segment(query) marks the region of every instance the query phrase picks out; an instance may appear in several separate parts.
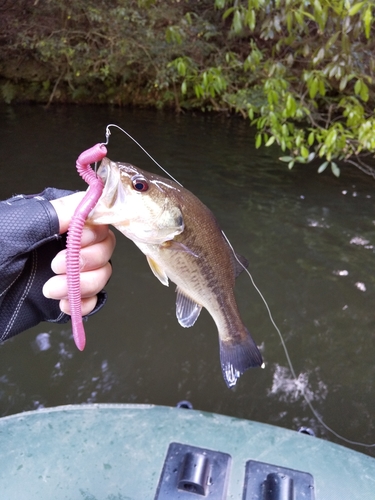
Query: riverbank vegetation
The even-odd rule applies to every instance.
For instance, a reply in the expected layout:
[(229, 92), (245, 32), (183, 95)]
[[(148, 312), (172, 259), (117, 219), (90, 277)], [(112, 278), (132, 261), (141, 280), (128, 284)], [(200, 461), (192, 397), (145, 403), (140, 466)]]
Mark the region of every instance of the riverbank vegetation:
[(179, 112), (195, 109), (240, 114), (257, 128), (256, 146), (278, 144), (283, 151), (281, 159), (291, 168), (297, 163), (308, 163), (317, 159), (319, 173), (328, 168), (338, 177), (341, 165), (347, 162), (375, 177), (375, 170), (370, 164), (375, 152), (375, 53), (374, 0), (116, 0), (21, 0), (17, 2), (0, 0), (0, 80), (1, 96), (4, 102), (33, 101), (46, 103), (105, 103), (172, 108)]

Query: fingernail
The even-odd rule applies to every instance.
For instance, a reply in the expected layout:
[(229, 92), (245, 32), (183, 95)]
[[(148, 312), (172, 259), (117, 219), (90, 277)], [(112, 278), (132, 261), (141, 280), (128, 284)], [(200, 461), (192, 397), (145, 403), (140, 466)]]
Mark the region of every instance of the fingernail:
[[(57, 254), (51, 263), (51, 267), (52, 271), (56, 274), (62, 274), (66, 273), (66, 254), (67, 253), (64, 252)], [(79, 269), (82, 270), (84, 266), (84, 261), (80, 255), (79, 262)]]
[(43, 287), (42, 291), (43, 295), (47, 298), (52, 298), (50, 294), (50, 291), (49, 282), (46, 282)]
[(63, 267), (65, 264), (65, 255), (57, 254), (51, 263), (51, 267), (52, 271), (56, 274), (59, 274), (63, 272), (64, 267)]
[(93, 228), (89, 226), (86, 226), (83, 228), (82, 241), (84, 244), (84, 246), (88, 246), (96, 242), (97, 238), (97, 233)]

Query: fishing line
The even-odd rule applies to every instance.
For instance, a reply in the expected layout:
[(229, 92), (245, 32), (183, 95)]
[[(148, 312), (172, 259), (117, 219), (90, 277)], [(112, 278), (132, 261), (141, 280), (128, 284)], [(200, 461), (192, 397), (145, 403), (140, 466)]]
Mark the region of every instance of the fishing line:
[[(296, 384), (298, 384), (298, 380), (286, 345), (282, 334), (273, 317), (269, 306), (265, 298), (255, 282), (250, 272), (238, 258), (230, 242), (225, 233), (221, 231), (224, 238), (228, 244), (236, 260), (248, 275), (254, 288), (258, 293), (266, 308), (270, 320), (278, 335), (285, 354), (288, 366)], [(375, 444), (368, 444), (352, 440), (349, 439), (339, 434), (326, 424), (315, 409), (305, 392), (305, 388), (302, 386), (301, 394), (314, 416), (325, 429), (339, 439), (349, 444), (362, 447), (375, 447)], [(106, 146), (109, 142), (109, 138), (111, 134), (110, 127), (118, 128), (122, 132), (136, 144), (159, 168), (175, 182), (182, 187), (182, 184), (178, 181), (152, 157), (140, 143), (121, 127), (115, 124), (108, 124), (106, 128), (106, 142), (101, 144)]]
[(109, 138), (111, 134), (111, 133), (109, 129), (110, 127), (114, 127), (118, 129), (122, 132), (136, 144), (154, 163), (167, 175), (175, 182), (182, 187), (182, 184), (178, 181), (165, 169), (151, 156), (141, 144), (126, 131), (122, 128), (119, 126), (115, 124), (108, 124), (106, 128), (106, 142), (101, 144), (106, 146), (109, 142)]
[[(290, 371), (297, 386), (298, 383), (298, 379), (295, 372), (288, 350), (281, 332), (273, 318), (270, 308), (265, 298), (260, 290), (255, 283), (254, 279), (249, 271), (238, 258), (229, 240), (222, 230), (222, 233), (230, 248), (236, 260), (248, 275), (253, 286), (262, 300), (266, 308), (269, 318), (279, 337), (285, 354)], [(302, 385), (301, 393), (304, 399), (314, 416), (323, 427), (328, 431), (339, 439), (349, 444), (364, 447), (375, 447), (375, 444), (368, 444), (352, 440), (349, 439), (339, 434), (326, 424), (315, 409), (305, 392), (305, 389)]]

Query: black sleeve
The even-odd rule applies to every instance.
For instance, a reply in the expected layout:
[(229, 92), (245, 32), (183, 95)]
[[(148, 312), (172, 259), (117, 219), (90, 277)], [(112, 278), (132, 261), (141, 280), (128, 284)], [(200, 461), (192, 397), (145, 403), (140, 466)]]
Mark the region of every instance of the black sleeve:
[[(55, 199), (69, 195), (72, 191), (61, 190), (53, 188), (47, 188), (41, 194), (28, 196), (22, 195), (16, 196), (8, 200), (0, 202), (0, 341), (3, 341), (43, 321), (59, 323), (66, 323), (71, 317), (61, 312), (58, 300), (44, 298), (42, 291), (44, 283), (55, 274), (51, 271), (51, 262), (58, 252), (66, 247), (66, 235), (59, 235), (59, 223), (57, 215), (49, 200)], [(98, 302), (92, 314), (99, 310), (104, 304), (106, 300), (106, 294), (103, 290), (98, 296)]]

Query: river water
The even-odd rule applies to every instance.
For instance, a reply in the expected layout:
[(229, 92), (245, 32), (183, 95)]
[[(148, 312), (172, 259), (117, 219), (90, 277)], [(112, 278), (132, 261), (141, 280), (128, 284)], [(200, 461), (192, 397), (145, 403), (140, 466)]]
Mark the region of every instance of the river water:
[[(213, 211), (237, 252), (247, 257), (253, 278), (264, 296), (281, 331), (298, 377), (297, 384), (292, 378), (278, 334), (271, 323), (265, 305), (245, 273), (238, 277), (236, 291), (242, 318), (263, 352), (266, 368), (250, 370), (241, 377), (235, 390), (227, 390), (221, 375), (216, 328), (210, 316), (204, 311), (192, 329), (182, 329), (175, 318), (175, 287), (164, 288), (149, 270), (146, 260), (134, 244), (118, 233), (116, 250), (113, 259), (114, 274), (107, 287), (109, 299), (105, 308), (86, 323), (87, 346), (81, 354), (74, 345), (69, 325), (41, 324), (0, 345), (0, 416), (43, 407), (90, 402), (148, 403), (174, 406), (178, 401), (187, 399), (198, 409), (255, 420), (296, 430), (303, 426), (312, 428), (319, 437), (346, 444), (326, 430), (312, 413), (301, 393), (307, 394), (320, 417), (335, 431), (349, 439), (369, 443), (375, 443), (375, 404), (374, 391), (375, 369), (375, 288), (374, 181), (352, 168), (344, 167), (339, 180), (328, 172), (316, 174), (317, 166), (297, 166), (291, 171), (279, 161), (280, 151), (276, 148), (254, 150), (253, 131), (241, 120), (209, 116), (176, 115), (161, 112), (93, 107), (52, 107), (48, 111), (38, 106), (4, 106), (0, 109), (1, 121), (0, 151), (2, 156), (0, 198), (4, 199), (16, 193), (37, 193), (47, 186), (71, 189), (86, 189), (75, 170), (75, 160), (82, 151), (103, 140), (106, 123), (116, 123), (125, 128), (175, 177), (202, 200)], [(133, 163), (141, 168), (160, 173), (155, 165), (121, 133), (113, 130), (108, 149), (110, 159)], [(354, 449), (375, 455), (375, 450), (347, 444)]]

